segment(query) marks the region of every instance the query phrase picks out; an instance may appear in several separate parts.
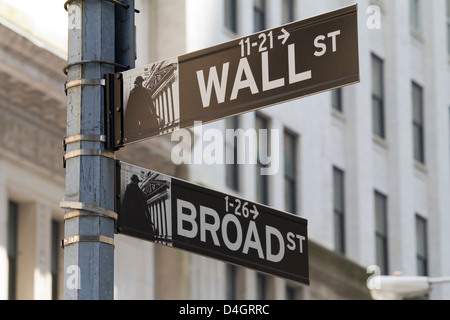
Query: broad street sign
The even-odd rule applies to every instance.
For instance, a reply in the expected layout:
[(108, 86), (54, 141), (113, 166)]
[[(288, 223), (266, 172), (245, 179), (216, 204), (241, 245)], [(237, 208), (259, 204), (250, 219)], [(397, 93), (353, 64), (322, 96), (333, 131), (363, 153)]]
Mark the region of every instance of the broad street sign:
[(251, 111), (301, 97), (359, 82), (359, 65), (357, 19), (357, 5), (352, 5), (338, 10), (264, 31), (202, 50), (151, 64), (115, 75), (116, 101), (115, 100), (114, 149), (136, 141), (168, 133), (178, 129), (193, 127), (196, 120), (205, 123)]
[(241, 198), (215, 191), (165, 175), (122, 162), (118, 162), (116, 189), (117, 194), (121, 200), (116, 209), (119, 215), (116, 232), (126, 235), (199, 254), (306, 284), (309, 284), (307, 220), (295, 215), (276, 210)]

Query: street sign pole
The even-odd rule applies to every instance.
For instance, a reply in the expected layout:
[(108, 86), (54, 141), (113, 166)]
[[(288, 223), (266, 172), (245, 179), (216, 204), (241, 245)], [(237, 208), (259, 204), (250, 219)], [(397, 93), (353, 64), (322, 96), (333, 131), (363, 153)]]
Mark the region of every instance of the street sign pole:
[(114, 280), (114, 231), (117, 215), (114, 211), (114, 152), (106, 150), (104, 96), (105, 74), (114, 73), (117, 66), (115, 62), (115, 26), (114, 11), (119, 3), (98, 0), (82, 1), (73, 0), (65, 2), (65, 8), (68, 12), (69, 22), (68, 64), (65, 70), (67, 74), (66, 92), (67, 96), (67, 132), (64, 140), (65, 150), (64, 162), (66, 170), (66, 191), (65, 198), (60, 205), (65, 211), (64, 238), (62, 242), (64, 250), (64, 287), (63, 298), (67, 300), (113, 300)]

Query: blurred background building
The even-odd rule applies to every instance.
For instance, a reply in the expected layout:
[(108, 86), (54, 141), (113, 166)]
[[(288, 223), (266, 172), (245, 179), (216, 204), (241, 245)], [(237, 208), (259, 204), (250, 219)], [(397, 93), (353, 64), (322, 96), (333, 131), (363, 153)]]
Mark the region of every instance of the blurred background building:
[[(258, 174), (263, 163), (238, 165), (174, 165), (170, 157), (174, 144), (170, 135), (130, 145), (116, 153), (117, 159), (184, 179), (308, 218), (310, 273), (310, 287), (190, 253), (119, 235), (115, 236), (115, 299), (369, 299), (367, 266), (376, 265), (383, 275), (401, 271), (404, 275), (450, 276), (450, 86), (450, 0), (398, 0), (394, 1), (368, 0), (136, 0), (137, 54), (137, 66), (177, 56), (270, 28), (356, 3), (359, 7), (360, 83), (206, 125), (204, 129), (250, 128), (278, 130), (279, 141), (269, 141), (268, 150), (279, 150), (276, 174), (265, 176)], [(65, 173), (62, 163), (66, 118), (66, 97), (64, 92), (67, 37), (67, 16), (63, 0), (29, 1), (0, 1), (0, 299), (61, 299), (63, 288), (63, 211), (59, 206), (65, 195)], [(450, 299), (450, 285), (440, 285), (425, 298), (434, 299)], [(194, 148), (200, 148), (206, 144), (194, 143)]]

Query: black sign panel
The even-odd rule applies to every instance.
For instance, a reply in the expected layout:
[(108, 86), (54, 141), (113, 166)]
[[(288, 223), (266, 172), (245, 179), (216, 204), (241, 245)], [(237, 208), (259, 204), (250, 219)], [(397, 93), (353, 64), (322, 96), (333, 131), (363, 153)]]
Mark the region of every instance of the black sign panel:
[(352, 5), (335, 11), (268, 30), (192, 53), (159, 62), (118, 74), (122, 82), (123, 125), (119, 123), (120, 136), (115, 146), (118, 147), (147, 138), (169, 133), (177, 129), (193, 127), (198, 120), (204, 123), (255, 110), (297, 98), (359, 82), (359, 65), (357, 19), (357, 5)]
[(115, 209), (119, 212), (117, 232), (127, 235), (188, 251), (303, 283), (309, 284), (307, 220), (295, 215), (276, 210), (250, 201), (215, 191), (165, 175), (121, 162), (120, 177), (117, 189), (121, 199), (120, 208)]

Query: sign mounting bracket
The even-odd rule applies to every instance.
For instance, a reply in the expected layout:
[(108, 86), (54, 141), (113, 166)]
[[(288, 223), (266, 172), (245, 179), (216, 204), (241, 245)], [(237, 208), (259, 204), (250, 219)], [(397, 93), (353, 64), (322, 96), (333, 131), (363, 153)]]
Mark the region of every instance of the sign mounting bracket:
[(109, 74), (105, 75), (105, 101), (106, 145), (107, 149), (116, 151), (123, 147), (123, 93), (122, 76), (120, 72), (115, 74)]

